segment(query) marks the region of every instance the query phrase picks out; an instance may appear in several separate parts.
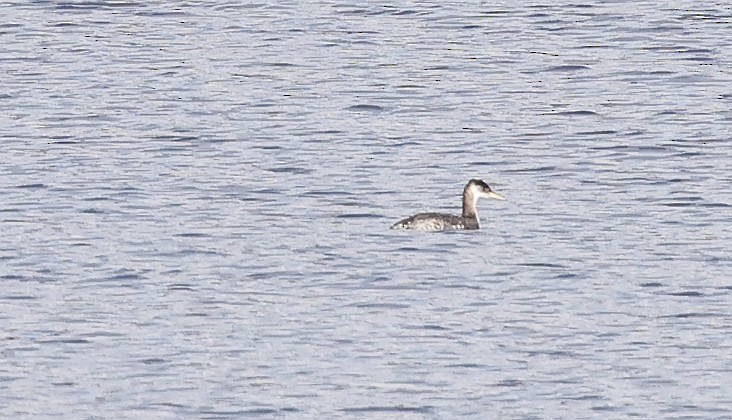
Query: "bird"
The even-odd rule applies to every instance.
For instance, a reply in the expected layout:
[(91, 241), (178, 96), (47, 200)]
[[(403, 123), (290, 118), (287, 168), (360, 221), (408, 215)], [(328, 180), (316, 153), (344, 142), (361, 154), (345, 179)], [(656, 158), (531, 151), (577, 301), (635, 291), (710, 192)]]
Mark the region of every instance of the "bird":
[(475, 230), (480, 229), (480, 225), (476, 206), (479, 198), (483, 197), (501, 200), (506, 200), (503, 196), (493, 191), (487, 183), (479, 179), (471, 179), (464, 187), (462, 198), (462, 214), (458, 216), (450, 214), (433, 212), (419, 213), (401, 220), (392, 225), (390, 229), (403, 230), (433, 231), (456, 230)]

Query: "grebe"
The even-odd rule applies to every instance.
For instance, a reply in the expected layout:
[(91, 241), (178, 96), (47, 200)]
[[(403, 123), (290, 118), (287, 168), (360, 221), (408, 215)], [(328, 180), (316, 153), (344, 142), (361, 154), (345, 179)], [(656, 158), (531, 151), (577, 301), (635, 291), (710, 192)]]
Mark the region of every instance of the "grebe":
[(420, 230), (425, 231), (458, 230), (476, 230), (480, 228), (476, 205), (479, 198), (483, 197), (501, 200), (505, 200), (504, 197), (491, 190), (490, 186), (483, 181), (478, 179), (472, 179), (464, 186), (462, 201), (462, 215), (460, 216), (442, 213), (420, 213), (399, 221), (391, 226), (391, 229)]

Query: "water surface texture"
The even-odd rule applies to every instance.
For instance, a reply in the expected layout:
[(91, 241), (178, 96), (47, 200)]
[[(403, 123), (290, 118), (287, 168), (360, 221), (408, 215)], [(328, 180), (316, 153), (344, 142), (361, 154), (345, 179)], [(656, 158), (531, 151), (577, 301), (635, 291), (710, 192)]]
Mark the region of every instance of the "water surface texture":
[[(732, 418), (732, 192), (732, 8), (725, 2), (465, 2), (147, 2), (101, 1), (7, 1), (0, 3), (0, 351), (0, 414), (14, 419), (105, 418), (126, 419), (357, 418), (365, 419)], [(468, 233), (407, 233), (388, 230), (391, 222), (420, 211), (460, 211), (459, 192), (471, 177), (483, 178), (508, 200), (480, 202), (482, 230)]]

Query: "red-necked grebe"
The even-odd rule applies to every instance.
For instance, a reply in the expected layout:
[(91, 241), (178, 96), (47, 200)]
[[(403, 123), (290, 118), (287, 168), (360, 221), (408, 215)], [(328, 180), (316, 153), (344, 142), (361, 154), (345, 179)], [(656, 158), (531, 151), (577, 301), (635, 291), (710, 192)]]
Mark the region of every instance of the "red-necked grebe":
[(462, 215), (460, 216), (442, 213), (420, 213), (399, 221), (391, 226), (391, 229), (417, 230), (426, 231), (457, 230), (476, 230), (480, 228), (476, 205), (479, 198), (483, 197), (504, 200), (504, 197), (491, 190), (490, 186), (481, 180), (475, 179), (471, 179), (466, 185), (463, 191), (462, 202)]

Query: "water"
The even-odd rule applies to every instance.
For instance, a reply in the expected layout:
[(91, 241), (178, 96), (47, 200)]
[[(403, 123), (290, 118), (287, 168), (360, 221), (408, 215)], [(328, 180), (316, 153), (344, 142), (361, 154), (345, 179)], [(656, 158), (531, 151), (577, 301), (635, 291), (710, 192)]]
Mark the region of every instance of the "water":
[[(475, 4), (404, 2), (393, 4), (80, 1), (2, 2), (0, 80), (0, 231), (0, 413), (9, 418), (431, 418), (732, 418), (729, 353), (732, 349), (732, 264), (728, 253), (731, 240), (732, 10), (722, 2), (591, 2), (553, 6), (529, 3)], [(482, 177), (509, 200), (480, 202), (483, 230), (469, 233), (417, 234), (389, 231), (390, 223), (418, 211), (459, 211), (459, 190), (470, 177)]]

